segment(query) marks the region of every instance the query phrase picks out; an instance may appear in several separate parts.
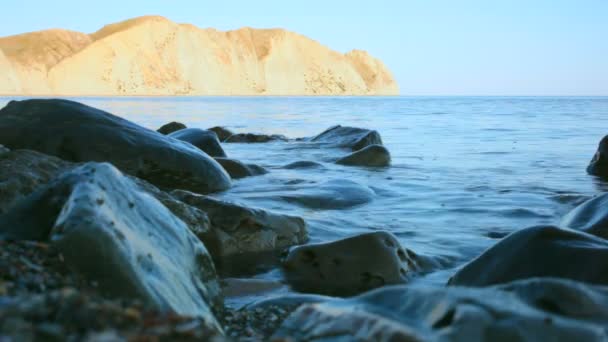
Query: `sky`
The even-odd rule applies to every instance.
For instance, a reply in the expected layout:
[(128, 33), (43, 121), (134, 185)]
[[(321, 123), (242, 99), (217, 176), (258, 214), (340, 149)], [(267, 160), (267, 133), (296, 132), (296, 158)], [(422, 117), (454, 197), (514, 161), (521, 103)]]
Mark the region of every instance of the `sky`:
[(280, 27), (303, 34), (335, 50), (346, 52), (354, 48), (366, 50), (386, 64), (398, 81), (402, 95), (593, 95), (608, 96), (608, 0), (382, 0), (371, 1), (309, 0), (305, 1), (199, 0), (106, 0), (102, 1), (62, 0), (3, 0), (0, 16), (0, 36), (52, 28), (61, 28), (90, 33), (109, 23), (143, 15), (161, 15), (177, 22), (226, 30), (247, 26), (258, 28)]

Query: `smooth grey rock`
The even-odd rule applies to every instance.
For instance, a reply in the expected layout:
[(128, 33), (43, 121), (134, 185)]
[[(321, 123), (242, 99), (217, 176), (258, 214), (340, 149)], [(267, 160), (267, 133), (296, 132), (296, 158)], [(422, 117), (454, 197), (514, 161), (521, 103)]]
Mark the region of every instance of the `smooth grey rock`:
[(195, 128), (186, 128), (169, 134), (170, 137), (187, 142), (191, 144), (213, 157), (226, 157), (226, 154), (222, 148), (219, 140), (217, 136), (214, 132)]
[(302, 306), (286, 319), (272, 338), (279, 340), (286, 339), (298, 341), (322, 342), (363, 341), (452, 341), (459, 342), (480, 341), (484, 342), (543, 341), (606, 341), (608, 334), (605, 327), (608, 322), (608, 289), (565, 280), (546, 278), (515, 282), (502, 286), (483, 288), (445, 287), (417, 285), (403, 285), (381, 288), (347, 300), (335, 300)]
[(178, 190), (170, 193), (176, 198), (207, 213), (210, 219), (213, 232), (216, 238), (216, 242), (210, 241), (204, 241), (214, 256), (224, 257), (236, 254), (270, 251), (276, 251), (294, 245), (305, 243), (308, 238), (305, 220), (299, 217), (278, 214), (259, 209), (245, 207), (237, 204), (219, 200), (206, 196), (192, 193), (185, 191)]
[(296, 291), (303, 292), (342, 296), (348, 296), (367, 291), (374, 288), (392, 284), (406, 283), (413, 273), (421, 270), (418, 256), (410, 250), (403, 248), (394, 235), (385, 231), (366, 233), (335, 241), (324, 243), (299, 246), (290, 250), (283, 263), (283, 268), (287, 281)]
[(337, 164), (352, 166), (361, 166), (382, 167), (389, 166), (391, 162), (391, 158), (390, 153), (384, 146), (380, 145), (370, 145), (363, 148), (344, 157), (343, 157), (336, 161)]
[(0, 235), (18, 239), (49, 239), (53, 247), (62, 254), (68, 266), (100, 284), (100, 289), (109, 295), (118, 297), (139, 298), (149, 305), (161, 311), (172, 312), (182, 315), (203, 317), (206, 321), (221, 330), (212, 313), (212, 308), (219, 309), (222, 301), (219, 284), (211, 257), (202, 243), (185, 225), (156, 199), (143, 191), (109, 163), (87, 163), (63, 174), (48, 185), (31, 195), (14, 208), (9, 214), (0, 217)]
[(76, 102), (64, 100), (26, 100), (22, 101), (12, 101), (0, 111), (0, 142), (12, 149), (30, 149), (56, 156), (62, 159), (75, 162), (98, 161), (109, 161), (124, 172), (146, 180), (162, 188), (183, 189), (204, 193), (228, 189), (231, 185), (230, 177), (217, 162), (190, 144), (172, 139), (100, 110)]
[(170, 122), (160, 127), (157, 131), (158, 132), (165, 135), (168, 135), (174, 132), (184, 129), (188, 128), (185, 124), (178, 122)]
[(561, 226), (583, 231), (603, 238), (608, 240), (608, 193), (604, 193), (586, 201), (578, 206), (566, 215), (561, 222)]
[(595, 154), (587, 168), (587, 172), (592, 175), (595, 175), (601, 177), (608, 177), (608, 136), (607, 134), (600, 142), (597, 150)]
[(368, 203), (375, 197), (375, 193), (370, 188), (349, 180), (343, 179), (335, 179), (319, 184), (304, 186), (299, 186), (293, 191), (278, 194), (275, 196), (287, 202), (314, 209), (342, 209), (349, 208)]
[(324, 166), (320, 163), (312, 161), (297, 161), (283, 166), (283, 168), (288, 169), (299, 169), (320, 168), (324, 168)]
[(568, 229), (562, 229), (551, 226), (537, 226), (515, 232), (504, 238), (461, 269), (450, 279), (449, 285), (468, 286), (485, 286), (510, 282), (516, 280), (537, 277), (555, 277), (564, 278), (596, 284), (608, 284), (608, 241), (586, 233)]
[(311, 139), (311, 141), (330, 145), (338, 147), (351, 148), (354, 152), (370, 145), (382, 145), (382, 140), (378, 131), (337, 125), (330, 128)]
[(207, 130), (215, 132), (218, 138), (221, 142), (223, 142), (232, 135), (234, 134), (234, 133), (227, 129), (223, 127), (216, 126), (214, 127), (210, 128)]
[(224, 142), (229, 143), (264, 143), (276, 141), (289, 141), (286, 137), (282, 135), (268, 135), (264, 134), (242, 133), (237, 133), (239, 134), (234, 134), (227, 138)]
[(258, 165), (252, 164), (246, 164), (234, 159), (226, 158), (214, 158), (226, 171), (233, 179), (239, 179), (252, 176), (262, 175), (268, 173), (266, 169)]

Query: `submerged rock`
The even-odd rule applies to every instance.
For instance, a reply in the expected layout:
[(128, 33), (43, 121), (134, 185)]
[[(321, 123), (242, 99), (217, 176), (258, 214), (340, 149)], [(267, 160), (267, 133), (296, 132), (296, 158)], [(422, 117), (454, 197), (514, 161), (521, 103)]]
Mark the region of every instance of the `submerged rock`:
[(263, 143), (275, 141), (289, 141), (286, 137), (282, 135), (267, 135), (263, 134), (243, 133), (237, 133), (239, 134), (234, 134), (227, 138), (224, 142), (229, 143)]
[(449, 285), (466, 286), (485, 286), (534, 277), (555, 277), (564, 278), (597, 284), (608, 284), (608, 254), (608, 241), (582, 232), (550, 226), (538, 226), (520, 230), (506, 237), (458, 271), (450, 280)]
[(226, 158), (214, 158), (226, 171), (233, 179), (239, 179), (251, 176), (263, 175), (269, 172), (266, 169), (258, 165), (252, 164), (246, 164), (234, 159)]
[(339, 159), (336, 163), (339, 164), (353, 166), (365, 166), (380, 167), (389, 166), (391, 161), (390, 153), (384, 146), (380, 145), (370, 145), (346, 156)]
[(138, 298), (157, 310), (185, 315), (203, 317), (207, 323), (221, 330), (212, 313), (212, 308), (218, 308), (221, 303), (220, 289), (212, 260), (204, 246), (185, 224), (153, 197), (143, 192), (131, 181), (108, 163), (88, 163), (63, 174), (48, 185), (32, 194), (17, 205), (7, 214), (0, 216), (0, 237), (16, 239), (29, 239), (50, 240), (53, 247), (60, 252), (68, 265), (93, 281), (97, 281), (101, 290), (112, 296), (124, 298)]
[(210, 128), (207, 130), (215, 132), (218, 138), (221, 142), (223, 142), (227, 139), (232, 135), (233, 135), (233, 132), (223, 127), (216, 126), (214, 127)]
[(604, 193), (593, 198), (581, 204), (574, 209), (563, 218), (561, 225), (572, 229), (581, 230), (586, 232), (603, 238), (608, 240), (608, 193)]
[(313, 161), (297, 161), (283, 166), (283, 168), (288, 169), (299, 169), (320, 168), (324, 168), (324, 166), (320, 163)]
[(187, 142), (191, 144), (213, 157), (226, 157), (226, 154), (221, 146), (217, 136), (214, 132), (195, 128), (186, 128), (169, 134), (170, 137)]
[(330, 145), (338, 147), (351, 148), (354, 152), (370, 145), (382, 145), (382, 140), (378, 131), (359, 128), (343, 126), (338, 125), (328, 129), (320, 134), (312, 138), (311, 141)]
[(223, 257), (238, 254), (280, 250), (295, 245), (305, 243), (308, 237), (305, 220), (298, 217), (278, 214), (259, 209), (245, 207), (237, 204), (219, 200), (210, 197), (178, 190), (171, 193), (176, 198), (190, 205), (198, 208), (206, 212), (210, 219), (212, 228), (216, 241), (204, 241), (214, 256)]
[(605, 327), (608, 322), (608, 288), (592, 286), (566, 280), (552, 279), (531, 279), (505, 285), (486, 288), (439, 287), (426, 285), (385, 287), (351, 299), (330, 301), (302, 306), (286, 319), (273, 337), (278, 340), (291, 339), (298, 341), (321, 341), (326, 342), (355, 340), (360, 341), (488, 341), (605, 341), (608, 337)]
[(608, 134), (600, 142), (596, 153), (587, 168), (587, 172), (592, 175), (603, 177), (608, 177)]
[(356, 182), (344, 179), (332, 180), (323, 183), (299, 188), (294, 191), (283, 193), (275, 196), (288, 202), (315, 209), (344, 209), (371, 202), (375, 196), (373, 190)]
[(162, 134), (167, 135), (180, 130), (185, 129), (188, 127), (184, 124), (179, 122), (170, 122), (160, 127), (157, 131), (158, 132)]
[(291, 249), (282, 264), (287, 281), (296, 291), (303, 292), (342, 296), (353, 295), (386, 285), (404, 283), (416, 272), (421, 270), (420, 260), (417, 255), (410, 250), (403, 248), (393, 234), (383, 231), (367, 233), (332, 242), (300, 246)]
[(109, 161), (124, 172), (146, 180), (162, 188), (180, 188), (204, 193), (225, 190), (231, 186), (230, 177), (217, 162), (196, 148), (189, 144), (172, 139), (100, 110), (75, 102), (64, 100), (26, 100), (22, 101), (12, 101), (0, 111), (0, 142), (12, 149), (31, 149), (59, 157), (65, 160), (78, 162), (93, 161)]

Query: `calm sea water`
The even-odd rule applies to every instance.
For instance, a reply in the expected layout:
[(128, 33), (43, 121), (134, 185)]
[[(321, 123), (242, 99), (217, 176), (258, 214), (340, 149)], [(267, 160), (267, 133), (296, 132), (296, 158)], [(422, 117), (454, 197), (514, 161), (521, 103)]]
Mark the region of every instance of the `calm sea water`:
[[(236, 181), (232, 189), (218, 196), (255, 206), (304, 217), (308, 223), (312, 242), (326, 241), (373, 230), (383, 229), (393, 232), (407, 248), (442, 260), (446, 268), (422, 277), (417, 281), (444, 282), (454, 270), (496, 242), (499, 237), (525, 227), (542, 224), (557, 224), (565, 213), (582, 200), (608, 187), (584, 171), (602, 136), (608, 133), (608, 98), (424, 97), (353, 98), (321, 97), (203, 97), (199, 98), (81, 98), (76, 100), (108, 111), (155, 130), (168, 121), (180, 121), (191, 127), (209, 128), (220, 124), (236, 132), (254, 132), (283, 134), (293, 138), (312, 136), (335, 124), (377, 129), (394, 158), (390, 168), (363, 168), (338, 166), (328, 161), (346, 153), (342, 150), (307, 148), (300, 143), (224, 144), (228, 156), (247, 162), (259, 164), (269, 169), (270, 174)], [(309, 188), (331, 179), (348, 179), (372, 188), (377, 195), (371, 203), (344, 210), (311, 210), (280, 200), (276, 195), (299, 191), (298, 186)], [(300, 160), (311, 160), (324, 163), (325, 169), (287, 170), (281, 166)], [(258, 277), (281, 277), (276, 270)], [(9, 99), (0, 99), (2, 106)]]

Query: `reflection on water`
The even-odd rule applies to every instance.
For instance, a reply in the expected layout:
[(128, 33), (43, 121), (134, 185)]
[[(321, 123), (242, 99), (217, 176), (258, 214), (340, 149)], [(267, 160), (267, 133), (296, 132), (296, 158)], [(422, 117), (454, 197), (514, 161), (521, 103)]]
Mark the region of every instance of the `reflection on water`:
[[(557, 223), (562, 215), (589, 195), (608, 190), (606, 183), (585, 174), (585, 168), (602, 136), (607, 133), (608, 98), (454, 98), (394, 97), (385, 98), (279, 97), (195, 97), (191, 98), (82, 98), (77, 100), (106, 110), (153, 129), (169, 121), (180, 121), (191, 127), (225, 126), (237, 132), (254, 132), (284, 134), (293, 138), (313, 135), (335, 124), (358, 126), (379, 130), (393, 158), (393, 167), (373, 169), (339, 166), (330, 162), (346, 152), (338, 149), (320, 149), (301, 142), (258, 144), (224, 144), (228, 155), (246, 162), (259, 164), (272, 171), (267, 175), (235, 181), (234, 187), (220, 197), (304, 217), (308, 222), (312, 241), (321, 241), (377, 229), (393, 231), (409, 249), (446, 261), (453, 268), (475, 256), (507, 233), (532, 225)], [(323, 210), (284, 199), (305, 192), (310, 193), (328, 181), (345, 179), (355, 182), (374, 193), (370, 202), (337, 209)], [(422, 281), (444, 282), (451, 273), (449, 269), (429, 274)], [(295, 161), (313, 161), (322, 163), (324, 167), (290, 168), (282, 167)]]

